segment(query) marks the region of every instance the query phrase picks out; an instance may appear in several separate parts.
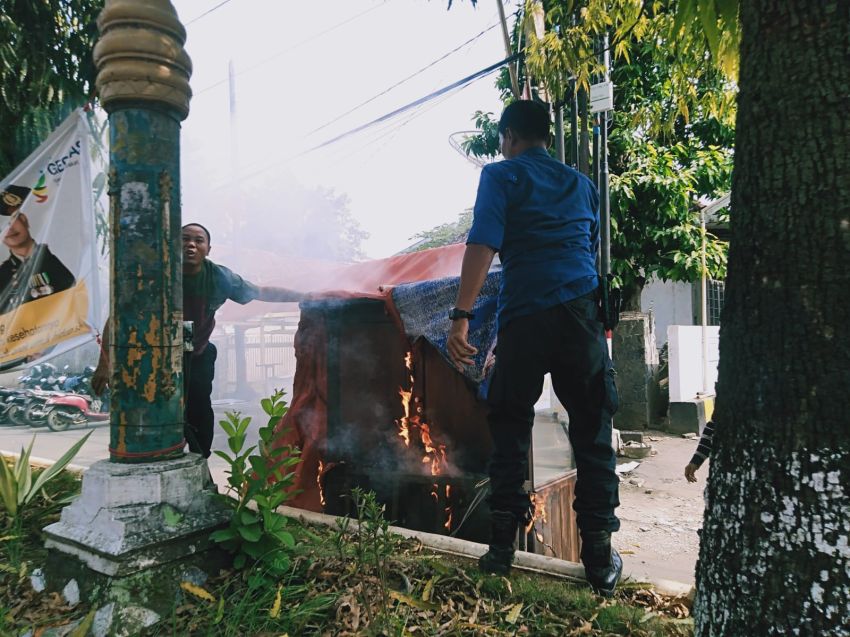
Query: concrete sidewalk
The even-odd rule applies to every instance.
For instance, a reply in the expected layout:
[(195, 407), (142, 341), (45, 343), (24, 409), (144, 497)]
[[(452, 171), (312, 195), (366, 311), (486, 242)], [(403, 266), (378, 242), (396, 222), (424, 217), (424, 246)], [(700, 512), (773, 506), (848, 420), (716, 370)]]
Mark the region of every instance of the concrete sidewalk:
[[(657, 453), (641, 461), (639, 467), (632, 472), (621, 476), (620, 493), (621, 507), (616, 511), (621, 521), (621, 530), (613, 536), (614, 545), (623, 554), (624, 573), (639, 580), (663, 578), (688, 583), (694, 583), (694, 572), (699, 550), (699, 536), (705, 507), (703, 491), (708, 473), (708, 463), (704, 464), (697, 474), (699, 482), (691, 485), (684, 477), (684, 469), (697, 446), (697, 441), (670, 434), (645, 431), (645, 438)], [(629, 462), (626, 458), (619, 462)]]

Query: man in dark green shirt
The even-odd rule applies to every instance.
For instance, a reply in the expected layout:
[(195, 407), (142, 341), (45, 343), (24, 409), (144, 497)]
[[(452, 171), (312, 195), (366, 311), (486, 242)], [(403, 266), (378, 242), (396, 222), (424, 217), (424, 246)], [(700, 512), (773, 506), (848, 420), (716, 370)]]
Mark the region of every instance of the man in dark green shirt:
[[(193, 352), (186, 359), (184, 372), (186, 413), (185, 435), (191, 451), (209, 458), (214, 434), (214, 416), (211, 402), (212, 384), (217, 353), (214, 345), (208, 341), (215, 327), (215, 312), (229, 299), (241, 304), (256, 300), (271, 302), (299, 302), (302, 298), (301, 294), (285, 288), (256, 286), (225, 267), (214, 263), (207, 258), (210, 251), (210, 233), (202, 224), (191, 223), (184, 226), (182, 232), (183, 254), (183, 306), (184, 320), (193, 322)], [(92, 386), (99, 394), (107, 384), (109, 375), (107, 358), (108, 346), (104, 344), (100, 362), (92, 380)]]

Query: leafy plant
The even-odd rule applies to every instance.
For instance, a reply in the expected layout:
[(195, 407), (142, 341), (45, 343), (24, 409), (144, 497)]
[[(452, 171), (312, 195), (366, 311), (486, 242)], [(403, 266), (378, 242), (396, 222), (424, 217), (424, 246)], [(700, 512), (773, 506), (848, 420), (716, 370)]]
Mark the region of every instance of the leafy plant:
[(11, 563), (16, 566), (20, 560), (19, 550), (24, 509), (42, 492), (46, 484), (58, 475), (68, 465), (88, 439), (92, 432), (90, 432), (66, 451), (60, 459), (35, 477), (30, 461), (31, 454), (35, 439), (34, 435), (27, 449), (23, 449), (12, 465), (4, 458), (0, 457), (0, 500), (8, 515), (7, 530), (12, 531), (5, 534)]
[(289, 567), (288, 549), (294, 548), (295, 539), (287, 529), (287, 519), (276, 512), (277, 508), (296, 494), (292, 488), (295, 473), (290, 470), (301, 461), (300, 450), (291, 446), (282, 446), (272, 450), (275, 427), (288, 409), (281, 390), (276, 390), (273, 395), (261, 401), (261, 406), (269, 418), (266, 426), (259, 429), (259, 444), (244, 449), (251, 417), (242, 417), (239, 412), (228, 412), (220, 425), (227, 435), (229, 448), (233, 455), (223, 451), (214, 451), (229, 465), (227, 494), (221, 497), (234, 511), (228, 528), (213, 532), (212, 539), (235, 556), (233, 565), (239, 569), (258, 562), (263, 567), (260, 572), (272, 575), (285, 572)]

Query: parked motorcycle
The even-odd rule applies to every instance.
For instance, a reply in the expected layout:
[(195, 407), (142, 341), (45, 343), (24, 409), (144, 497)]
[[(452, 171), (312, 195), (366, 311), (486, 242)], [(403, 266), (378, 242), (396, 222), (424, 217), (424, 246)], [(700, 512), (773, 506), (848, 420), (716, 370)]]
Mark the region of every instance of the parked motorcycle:
[(23, 413), (23, 419), (28, 426), (35, 427), (41, 427), (47, 425), (47, 404), (50, 399), (64, 395), (62, 391), (49, 391), (33, 390), (28, 397), (22, 407)]
[(72, 426), (83, 425), (94, 422), (103, 422), (109, 420), (108, 403), (100, 398), (94, 398), (81, 394), (66, 394), (52, 397), (47, 402), (45, 406), (47, 427), (53, 431), (63, 431)]

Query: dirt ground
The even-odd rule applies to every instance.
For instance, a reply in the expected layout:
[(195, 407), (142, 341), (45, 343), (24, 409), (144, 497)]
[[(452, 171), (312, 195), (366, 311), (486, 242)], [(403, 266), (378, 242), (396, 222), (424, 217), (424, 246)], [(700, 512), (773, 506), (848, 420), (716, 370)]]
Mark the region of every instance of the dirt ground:
[[(698, 482), (693, 484), (687, 482), (684, 477), (684, 469), (697, 446), (697, 440), (666, 433), (650, 431), (645, 433), (644, 441), (650, 443), (656, 453), (642, 460), (636, 470), (621, 475), (620, 492), (621, 505), (617, 511), (621, 524), (621, 530), (613, 536), (613, 544), (621, 552), (624, 562), (624, 574), (634, 579), (665, 579), (692, 584), (699, 547), (699, 536), (704, 510), (703, 491), (708, 470), (708, 462), (697, 472)], [(620, 465), (633, 461), (625, 458), (619, 458)]]

